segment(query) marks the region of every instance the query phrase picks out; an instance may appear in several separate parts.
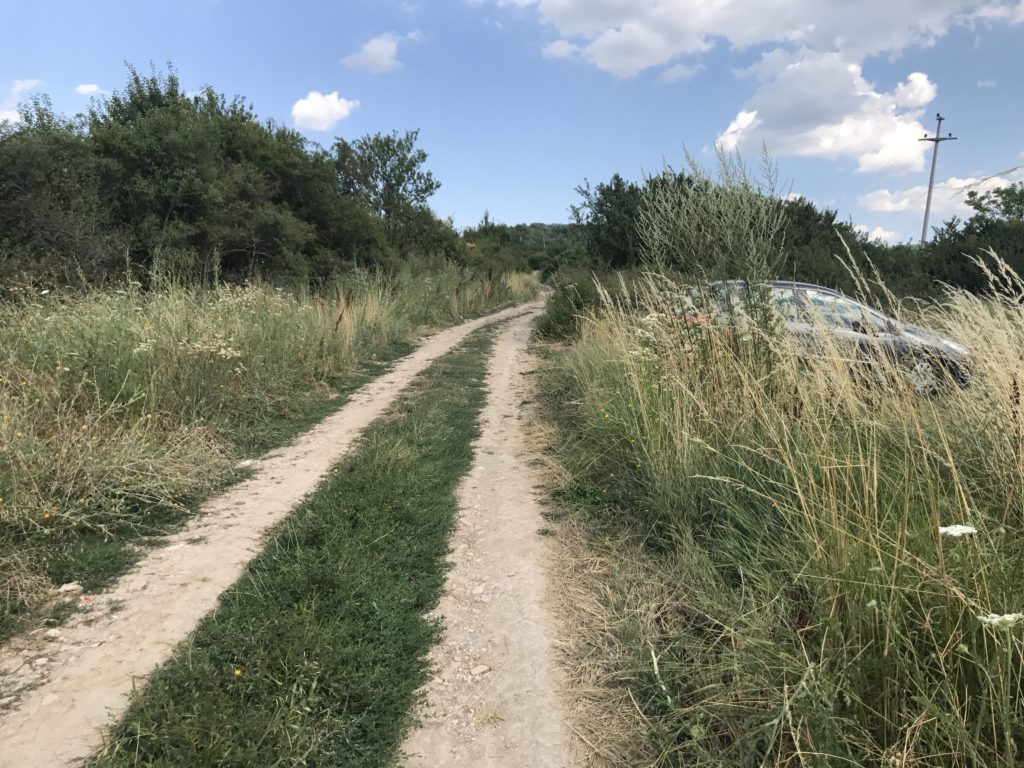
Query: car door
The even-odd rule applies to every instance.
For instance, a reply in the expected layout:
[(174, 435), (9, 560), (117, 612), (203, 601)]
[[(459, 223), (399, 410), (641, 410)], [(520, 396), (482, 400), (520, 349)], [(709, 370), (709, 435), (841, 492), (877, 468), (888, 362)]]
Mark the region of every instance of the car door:
[(889, 318), (873, 309), (840, 293), (817, 287), (804, 287), (801, 292), (816, 333), (828, 336), (836, 345), (841, 354), (849, 354), (861, 360), (872, 360), (892, 351), (894, 344), (894, 324)]
[(799, 290), (796, 286), (783, 284), (773, 284), (770, 289), (772, 300), (788, 336), (794, 343), (800, 352), (805, 354), (812, 351), (815, 345), (815, 331), (809, 315), (804, 305), (804, 301)]

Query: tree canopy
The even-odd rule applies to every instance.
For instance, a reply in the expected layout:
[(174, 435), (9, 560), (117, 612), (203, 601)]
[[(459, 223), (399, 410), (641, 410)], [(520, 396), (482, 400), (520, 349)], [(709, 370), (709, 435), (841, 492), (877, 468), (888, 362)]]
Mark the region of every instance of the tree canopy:
[(359, 196), (382, 219), (389, 244), (398, 248), (409, 248), (422, 234), (423, 212), (428, 210), (428, 200), (441, 186), (430, 171), (423, 169), (429, 155), (422, 149), (415, 146), (420, 131), (412, 130), (404, 133), (376, 134), (349, 141), (338, 139), (334, 146), (334, 158), (339, 186), (342, 192)]
[(185, 93), (173, 68), (144, 75), (130, 66), (126, 84), (108, 97), (95, 100), (86, 115), (69, 118), (56, 114), (44, 97), (23, 108), (19, 122), (0, 124), (0, 275), (23, 274), (40, 281), (104, 280), (123, 273), (127, 262), (140, 276), (160, 272), (185, 280), (241, 280), (255, 276), (317, 282), (354, 264), (390, 267), (420, 257), (471, 261), (476, 256), (466, 247), (450, 221), (437, 218), (427, 203), (440, 184), (426, 167), (427, 153), (417, 146), (418, 130), (337, 141), (328, 151), (294, 130), (259, 118), (243, 97), (227, 98), (209, 86), (197, 94)]
[[(818, 207), (802, 196), (777, 201), (782, 220), (772, 251), (773, 271), (781, 278), (803, 280), (855, 292), (854, 280), (842, 260), (852, 258), (854, 265), (868, 275), (876, 270), (897, 295), (932, 296), (948, 284), (980, 292), (988, 283), (973, 259), (991, 248), (1017, 272), (1024, 275), (1024, 181), (1001, 188), (967, 195), (966, 203), (976, 212), (965, 221), (954, 217), (936, 228), (932, 240), (926, 244), (887, 244), (840, 220), (835, 210)], [(641, 266), (652, 256), (637, 235), (646, 205), (676, 205), (671, 215), (661, 210), (660, 222), (675, 222), (671, 230), (658, 232), (658, 258), (685, 272), (700, 272), (700, 266), (723, 259), (713, 256), (720, 250), (736, 250), (721, 239), (725, 233), (744, 227), (723, 227), (703, 233), (687, 223), (715, 221), (716, 196), (723, 194), (720, 187), (708, 179), (668, 170), (635, 183), (615, 173), (609, 181), (592, 186), (587, 181), (577, 189), (581, 201), (570, 210), (583, 233), (584, 254), (575, 258), (572, 263), (590, 268), (620, 269)], [(699, 245), (701, 236), (715, 237), (715, 241)]]

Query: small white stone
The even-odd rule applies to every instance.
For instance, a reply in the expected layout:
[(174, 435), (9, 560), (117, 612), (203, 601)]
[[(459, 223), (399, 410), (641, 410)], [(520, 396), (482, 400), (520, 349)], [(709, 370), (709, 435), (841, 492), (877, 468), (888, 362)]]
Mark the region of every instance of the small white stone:
[(71, 594), (83, 592), (82, 586), (77, 582), (70, 582), (61, 586), (56, 590), (58, 594)]
[(59, 630), (54, 628), (46, 630), (44, 634), (45, 638), (52, 640), (56, 640), (60, 638), (61, 634)]
[(490, 671), (490, 667), (486, 665), (480, 664), (471, 669), (471, 674), (475, 677), (480, 676)]

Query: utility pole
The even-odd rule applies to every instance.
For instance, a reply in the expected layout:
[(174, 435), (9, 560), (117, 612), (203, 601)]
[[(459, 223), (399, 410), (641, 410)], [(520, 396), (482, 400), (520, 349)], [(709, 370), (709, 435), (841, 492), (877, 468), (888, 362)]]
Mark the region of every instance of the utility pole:
[(937, 161), (938, 148), (940, 143), (944, 141), (958, 139), (950, 133), (945, 137), (941, 136), (941, 126), (944, 120), (942, 114), (937, 114), (937, 127), (935, 137), (926, 136), (918, 141), (928, 141), (933, 143), (933, 153), (924, 219), (921, 240), (922, 245), (926, 242), (928, 234), (928, 228), (935, 176)]

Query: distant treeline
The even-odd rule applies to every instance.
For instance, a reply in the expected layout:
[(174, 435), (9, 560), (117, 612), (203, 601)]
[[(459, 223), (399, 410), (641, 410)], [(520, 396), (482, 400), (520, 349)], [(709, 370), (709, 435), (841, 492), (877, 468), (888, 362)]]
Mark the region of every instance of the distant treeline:
[[(426, 167), (427, 153), (417, 146), (418, 131), (371, 135), (350, 141), (339, 137), (328, 149), (273, 121), (261, 121), (241, 97), (229, 100), (209, 86), (196, 95), (184, 92), (174, 71), (144, 75), (130, 67), (125, 88), (93, 103), (87, 113), (70, 117), (57, 114), (44, 96), (23, 107), (18, 123), (0, 123), (0, 281), (26, 279), (40, 284), (109, 281), (124, 275), (127, 266), (140, 278), (159, 273), (189, 282), (238, 281), (255, 277), (315, 284), (356, 265), (392, 269), (408, 262), (452, 261), (492, 272), (532, 269), (550, 274), (561, 269), (600, 270), (637, 267), (646, 262), (637, 226), (644, 198), (655, 185), (678, 185), (692, 195), (716, 195), (716, 186), (670, 170), (636, 183), (616, 174), (607, 182), (579, 187), (571, 224), (499, 224), (485, 214), (480, 224), (460, 232), (430, 209), (428, 201), (441, 184)], [(944, 282), (978, 292), (986, 281), (967, 256), (991, 247), (1014, 268), (1024, 273), (1024, 183), (982, 194), (968, 193), (966, 200), (974, 212), (970, 219), (945, 221), (927, 245), (891, 245), (872, 239), (804, 198), (786, 200), (779, 275), (851, 290), (851, 277), (835, 255), (849, 249), (862, 268), (871, 262), (897, 294), (928, 296)], [(692, 256), (680, 255), (677, 269), (700, 271)]]
[[(1018, 273), (1024, 274), (1024, 183), (1020, 183), (985, 193), (968, 192), (965, 200), (974, 213), (966, 222), (953, 217), (935, 230), (928, 244), (887, 244), (855, 229), (852, 224), (838, 220), (835, 210), (820, 209), (804, 197), (783, 201), (785, 223), (780, 235), (778, 277), (822, 284), (853, 292), (854, 282), (838, 255), (846, 258), (847, 246), (856, 265), (868, 275), (875, 267), (891, 290), (902, 296), (930, 296), (940, 291), (943, 283), (978, 292), (988, 286), (983, 274), (971, 259), (990, 247)], [(571, 210), (581, 230), (585, 259), (580, 265), (590, 268), (621, 269), (642, 265), (646, 259), (637, 226), (646, 194), (656, 185), (676, 184), (692, 195), (715, 195), (715, 189), (685, 174), (668, 171), (636, 184), (616, 174), (607, 182), (579, 187), (580, 203)], [(700, 264), (680, 253), (675, 267), (689, 273), (700, 271)]]
[(228, 99), (209, 86), (196, 95), (184, 92), (174, 71), (144, 75), (131, 67), (125, 88), (95, 102), (86, 114), (67, 117), (56, 113), (44, 96), (23, 107), (17, 123), (0, 123), (0, 279), (47, 283), (104, 282), (125, 275), (126, 266), (141, 278), (158, 273), (189, 282), (259, 278), (316, 283), (355, 265), (389, 269), (411, 260), (448, 260), (496, 272), (539, 267), (545, 236), (528, 231), (515, 239), (485, 222), (466, 239), (431, 211), (427, 201), (441, 185), (425, 167), (427, 153), (416, 146), (418, 132), (378, 134), (351, 141), (339, 138), (329, 149), (314, 144), (292, 129), (259, 118), (241, 98)]

